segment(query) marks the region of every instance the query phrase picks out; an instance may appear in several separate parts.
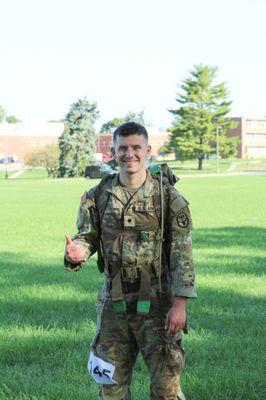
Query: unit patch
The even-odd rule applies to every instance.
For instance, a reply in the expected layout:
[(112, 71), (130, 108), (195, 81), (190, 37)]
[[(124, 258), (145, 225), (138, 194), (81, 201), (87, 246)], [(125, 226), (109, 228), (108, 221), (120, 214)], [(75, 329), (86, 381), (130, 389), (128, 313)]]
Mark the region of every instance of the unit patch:
[(179, 212), (177, 215), (177, 223), (179, 227), (183, 228), (187, 228), (189, 225), (189, 220), (187, 215), (183, 212)]

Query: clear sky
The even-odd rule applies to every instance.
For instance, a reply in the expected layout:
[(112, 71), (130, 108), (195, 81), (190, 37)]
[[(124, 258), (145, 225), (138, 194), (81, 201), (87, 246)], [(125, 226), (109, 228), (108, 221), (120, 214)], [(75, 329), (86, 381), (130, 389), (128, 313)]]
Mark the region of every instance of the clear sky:
[(157, 127), (169, 127), (172, 119), (167, 109), (177, 106), (175, 99), (180, 81), (187, 77), (194, 64), (200, 63), (218, 66), (218, 81), (227, 81), (233, 103), (231, 116), (266, 116), (266, 0), (0, 0), (0, 105), (4, 106), (9, 114), (14, 114), (24, 121), (46, 121), (64, 117), (72, 103), (78, 98), (86, 95), (88, 99), (97, 101), (100, 112), (98, 126), (114, 117), (123, 115), (129, 110), (137, 112), (144, 108), (146, 117), (151, 124)]

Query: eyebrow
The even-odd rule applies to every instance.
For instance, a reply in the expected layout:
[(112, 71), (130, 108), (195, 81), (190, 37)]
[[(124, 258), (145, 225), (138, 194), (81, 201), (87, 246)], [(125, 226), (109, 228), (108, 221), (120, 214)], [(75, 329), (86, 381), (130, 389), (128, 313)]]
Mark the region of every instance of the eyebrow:
[(120, 145), (119, 148), (120, 149), (127, 149), (125, 148), (131, 147), (135, 149), (137, 149), (141, 148), (141, 145), (137, 144), (136, 145), (128, 146), (124, 145)]

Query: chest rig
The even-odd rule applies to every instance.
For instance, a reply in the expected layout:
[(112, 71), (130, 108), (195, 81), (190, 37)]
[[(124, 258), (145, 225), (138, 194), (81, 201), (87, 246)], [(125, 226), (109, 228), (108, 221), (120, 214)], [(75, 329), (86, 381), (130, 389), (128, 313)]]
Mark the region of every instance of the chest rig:
[[(162, 250), (165, 228), (166, 205), (167, 201), (165, 191), (165, 184), (169, 184), (169, 177), (164, 177), (162, 166), (156, 165), (148, 176), (144, 185), (128, 200), (119, 183), (118, 176), (109, 176), (103, 179), (99, 184), (95, 199), (99, 214), (100, 236), (100, 244), (98, 252), (98, 266), (100, 271), (105, 273), (111, 287), (112, 306), (116, 312), (125, 312), (127, 308), (127, 300), (134, 300), (137, 304), (136, 308), (138, 313), (148, 313), (150, 308), (150, 297), (152, 280), (158, 282), (160, 291), (162, 291), (161, 280), (162, 258)], [(173, 176), (173, 184), (178, 180)]]

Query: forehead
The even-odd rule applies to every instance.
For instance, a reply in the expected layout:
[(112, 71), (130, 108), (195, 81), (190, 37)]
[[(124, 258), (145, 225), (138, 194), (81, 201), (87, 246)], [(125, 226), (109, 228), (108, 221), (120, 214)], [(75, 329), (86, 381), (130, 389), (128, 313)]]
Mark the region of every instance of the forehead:
[(142, 135), (132, 134), (134, 135), (124, 136), (118, 136), (114, 144), (116, 147), (123, 146), (131, 146), (138, 145), (143, 146), (147, 145), (147, 141), (145, 137)]

